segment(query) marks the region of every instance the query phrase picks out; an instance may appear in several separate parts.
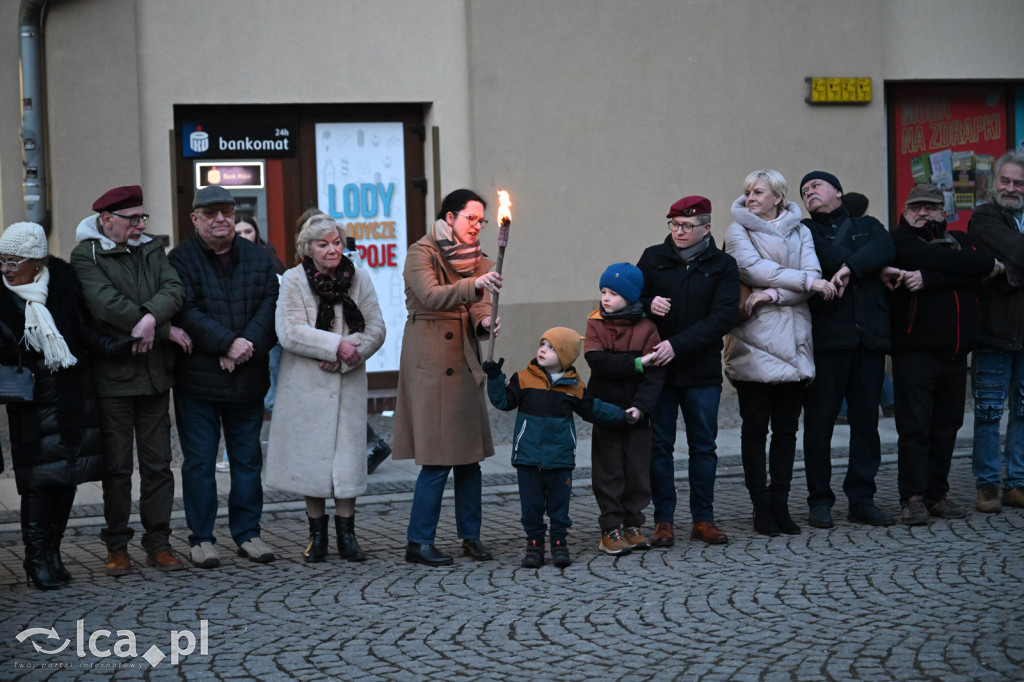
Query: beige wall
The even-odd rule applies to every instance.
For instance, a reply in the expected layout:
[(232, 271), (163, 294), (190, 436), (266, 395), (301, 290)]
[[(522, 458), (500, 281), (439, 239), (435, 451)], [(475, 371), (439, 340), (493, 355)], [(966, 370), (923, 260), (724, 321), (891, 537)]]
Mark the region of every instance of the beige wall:
[(28, 216), (22, 197), (22, 165), (20, 132), (19, 27), (19, 3), (8, 0), (0, 3), (0, 80), (0, 227), (5, 227), (11, 223), (23, 220)]

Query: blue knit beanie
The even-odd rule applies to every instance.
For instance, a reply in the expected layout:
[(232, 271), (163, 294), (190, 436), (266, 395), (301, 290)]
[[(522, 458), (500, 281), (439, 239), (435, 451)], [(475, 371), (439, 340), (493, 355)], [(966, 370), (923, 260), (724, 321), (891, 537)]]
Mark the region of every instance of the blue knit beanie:
[(619, 294), (630, 304), (636, 302), (640, 297), (644, 284), (642, 272), (635, 266), (627, 262), (621, 262), (609, 266), (600, 278), (599, 288), (608, 288)]

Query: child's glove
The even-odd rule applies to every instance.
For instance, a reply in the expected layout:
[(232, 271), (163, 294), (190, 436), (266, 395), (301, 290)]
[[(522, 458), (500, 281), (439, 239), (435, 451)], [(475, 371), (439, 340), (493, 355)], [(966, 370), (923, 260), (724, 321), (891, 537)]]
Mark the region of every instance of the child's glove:
[(504, 358), (499, 358), (498, 362), (488, 361), (484, 361), (482, 364), (482, 368), (486, 375), (490, 379), (494, 379), (500, 376), (502, 372), (502, 366), (504, 362)]

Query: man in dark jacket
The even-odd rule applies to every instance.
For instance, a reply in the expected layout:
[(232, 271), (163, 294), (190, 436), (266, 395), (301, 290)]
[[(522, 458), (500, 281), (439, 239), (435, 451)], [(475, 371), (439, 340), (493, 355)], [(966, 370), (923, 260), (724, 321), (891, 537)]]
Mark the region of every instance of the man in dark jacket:
[(185, 294), (180, 279), (170, 265), (161, 242), (144, 234), (149, 216), (144, 211), (142, 188), (136, 185), (112, 188), (92, 204), (94, 213), (80, 222), (76, 234), (79, 243), (71, 254), (71, 263), (82, 285), (84, 299), (97, 329), (114, 337), (137, 337), (130, 357), (98, 357), (95, 361), (95, 375), (107, 455), (103, 484), (105, 527), (100, 534), (108, 550), (106, 574), (116, 576), (132, 572), (127, 546), (135, 531), (129, 527), (132, 499), (133, 450), (137, 442), (141, 486), (138, 509), (145, 532), (141, 542), (148, 564), (166, 572), (186, 568), (169, 544), (171, 510), (174, 497), (174, 477), (171, 468), (169, 401), (177, 345), (187, 352), (192, 342), (184, 331), (169, 322), (181, 308)]
[(834, 525), (831, 510), (836, 498), (831, 487), (831, 438), (844, 396), (847, 400), (850, 431), (849, 464), (843, 487), (849, 502), (849, 521), (880, 526), (893, 525), (894, 519), (874, 505), (875, 479), (881, 457), (878, 424), (878, 408), (890, 333), (886, 288), (878, 275), (893, 260), (894, 246), (886, 229), (873, 217), (851, 218), (843, 206), (841, 184), (833, 174), (814, 170), (800, 181), (800, 195), (811, 217), (802, 221), (811, 231), (824, 278), (829, 278), (840, 294), (829, 302), (817, 296), (809, 301), (812, 318), (816, 377), (805, 393), (804, 453), (809, 496), (809, 526), (828, 529)]
[(956, 436), (963, 421), (967, 371), (966, 359), (976, 340), (978, 323), (977, 291), (985, 278), (1002, 273), (1002, 265), (992, 256), (978, 253), (967, 233), (946, 231), (943, 192), (932, 184), (924, 184), (911, 189), (897, 230), (892, 234), (896, 254), (891, 273), (899, 277), (892, 285), (891, 312), (893, 372), (895, 379), (895, 422), (899, 435), (898, 450), (901, 521), (909, 525), (924, 525), (930, 517), (964, 518), (967, 511), (947, 498), (948, 478)]
[(637, 263), (644, 280), (641, 301), (655, 323), (662, 341), (655, 346), (655, 365), (666, 367), (665, 382), (652, 418), (653, 440), (650, 473), (655, 529), (651, 544), (662, 548), (674, 545), (674, 516), (676, 501), (673, 457), (678, 409), (682, 411), (687, 436), (692, 538), (711, 544), (726, 544), (729, 538), (715, 526), (713, 508), (717, 461), (716, 446), (718, 414), (722, 387), (721, 355), (724, 336), (733, 325), (739, 301), (740, 283), (736, 260), (718, 249), (711, 235), (711, 202), (702, 196), (688, 196), (674, 203), (667, 214), (670, 233), (663, 243), (647, 248)]
[(185, 286), (185, 304), (177, 320), (194, 341), (193, 352), (178, 359), (175, 398), (176, 421), (184, 458), (182, 470), (183, 500), (189, 529), (192, 561), (198, 567), (211, 568), (219, 565), (213, 530), (217, 509), (215, 470), (221, 427), (224, 433), (232, 473), (229, 500), (229, 528), (242, 556), (258, 562), (272, 561), (275, 555), (259, 536), (262, 510), (262, 453), (260, 439), (263, 417), (263, 399), (269, 387), (268, 353), (275, 343), (274, 318), (279, 285), (271, 260), (263, 248), (234, 234), (234, 198), (223, 187), (209, 186), (196, 192), (191, 217), (197, 234), (170, 252), (170, 260)]
[[(1005, 274), (996, 277), (984, 288), (981, 298), (981, 326), (979, 344), (973, 356), (973, 390), (975, 399), (973, 469), (978, 490), (978, 509), (983, 512), (999, 512), (1003, 506), (1024, 507), (1024, 239), (1022, 217), (1024, 206), (1024, 155), (1010, 151), (996, 162), (993, 175), (993, 190), (987, 203), (975, 209), (968, 225), (968, 232), (979, 250), (993, 255), (1005, 265)], [(1001, 462), (1000, 421), (1007, 395), (1011, 396), (1005, 448), (1007, 475), (1001, 501), (999, 495)]]

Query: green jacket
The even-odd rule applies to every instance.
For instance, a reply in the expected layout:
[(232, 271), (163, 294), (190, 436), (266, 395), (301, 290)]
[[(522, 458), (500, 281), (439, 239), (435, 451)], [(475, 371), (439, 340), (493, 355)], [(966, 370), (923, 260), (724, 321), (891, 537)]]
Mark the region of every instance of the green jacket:
[(105, 237), (98, 229), (98, 216), (92, 215), (79, 224), (76, 234), (79, 243), (72, 252), (70, 261), (82, 285), (85, 302), (97, 329), (118, 337), (128, 336), (133, 328), (146, 313), (152, 313), (157, 322), (154, 348), (144, 355), (115, 358), (97, 357), (94, 362), (97, 393), (102, 397), (120, 397), (150, 395), (168, 390), (174, 383), (173, 369), (177, 351), (174, 343), (169, 340), (170, 320), (181, 309), (184, 298), (184, 288), (174, 268), (170, 265), (161, 242), (147, 237), (139, 246), (120, 246)]

